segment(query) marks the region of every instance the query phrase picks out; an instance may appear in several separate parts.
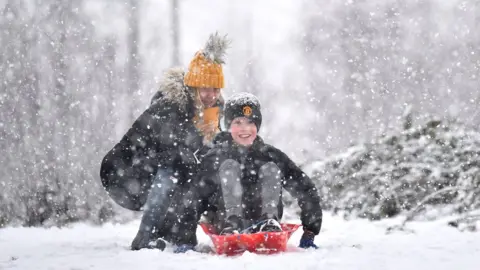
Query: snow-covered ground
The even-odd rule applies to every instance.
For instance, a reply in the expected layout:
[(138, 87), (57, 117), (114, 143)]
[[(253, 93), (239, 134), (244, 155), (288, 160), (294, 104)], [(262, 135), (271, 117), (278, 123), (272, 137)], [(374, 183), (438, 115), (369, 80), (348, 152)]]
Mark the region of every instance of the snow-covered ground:
[[(173, 254), (171, 249), (163, 252), (153, 250), (129, 251), (128, 247), (137, 230), (138, 222), (121, 225), (108, 224), (101, 227), (79, 224), (64, 229), (16, 228), (0, 229), (0, 269), (116, 269), (136, 269), (140, 270), (155, 269), (282, 269), (383, 269), (399, 269), (403, 270), (424, 269), (469, 269), (476, 270), (480, 269), (480, 233), (461, 232), (451, 227), (446, 226), (444, 221), (408, 223), (408, 228), (415, 232), (397, 231), (390, 234), (384, 233), (389, 225), (398, 224), (399, 220), (392, 220), (377, 222), (370, 222), (363, 220), (345, 221), (327, 214), (324, 219), (324, 227), (315, 242), (322, 247), (318, 250), (298, 251), (269, 256), (246, 253), (238, 257), (227, 257), (202, 254), (191, 252), (184, 254)], [(298, 243), (301, 231), (297, 231), (289, 242), (292, 247)], [(206, 243), (210, 240), (199, 230), (199, 241)]]

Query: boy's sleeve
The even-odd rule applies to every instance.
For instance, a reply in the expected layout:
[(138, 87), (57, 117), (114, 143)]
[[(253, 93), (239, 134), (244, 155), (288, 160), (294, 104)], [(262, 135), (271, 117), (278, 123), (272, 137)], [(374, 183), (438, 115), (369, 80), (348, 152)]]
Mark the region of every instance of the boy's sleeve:
[(218, 187), (215, 183), (216, 172), (214, 166), (212, 166), (210, 158), (206, 157), (199, 169), (199, 171), (194, 181), (190, 186), (186, 198), (187, 198), (183, 215), (181, 222), (185, 235), (191, 234), (195, 234), (196, 232), (197, 225), (203, 212), (216, 207), (216, 203)]
[(311, 179), (285, 154), (278, 149), (280, 161), (282, 165), (283, 173), (284, 177), (283, 186), (291, 195), (297, 199), (299, 207), (301, 208), (301, 219), (304, 229), (312, 232), (316, 235), (320, 232), (322, 221), (322, 211), (318, 191)]
[(200, 215), (207, 210), (217, 206), (218, 194), (219, 189), (218, 172), (218, 163), (217, 159), (215, 155), (210, 155), (205, 158), (202, 162), (199, 172), (197, 176), (197, 181), (195, 189), (196, 196), (198, 200), (196, 201), (201, 202), (197, 208), (199, 216)]

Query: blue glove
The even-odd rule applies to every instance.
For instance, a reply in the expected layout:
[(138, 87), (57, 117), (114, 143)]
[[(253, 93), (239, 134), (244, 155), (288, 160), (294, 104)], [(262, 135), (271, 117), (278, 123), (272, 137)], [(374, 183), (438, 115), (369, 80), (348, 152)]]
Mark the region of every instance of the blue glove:
[(304, 233), (301, 238), (300, 241), (299, 247), (302, 248), (306, 249), (311, 248), (318, 249), (318, 246), (315, 245), (314, 242), (315, 235), (312, 232), (308, 231), (304, 231)]
[(195, 246), (190, 244), (183, 244), (181, 245), (176, 247), (174, 251), (174, 253), (185, 253), (190, 250), (195, 251)]

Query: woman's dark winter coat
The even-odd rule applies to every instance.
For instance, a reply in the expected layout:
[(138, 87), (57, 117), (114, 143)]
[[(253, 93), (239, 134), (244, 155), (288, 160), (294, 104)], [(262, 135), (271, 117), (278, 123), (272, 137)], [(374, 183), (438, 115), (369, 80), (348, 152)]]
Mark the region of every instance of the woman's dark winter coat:
[(180, 70), (172, 69), (168, 73), (159, 90), (152, 100), (150, 107), (135, 121), (133, 125), (118, 143), (107, 153), (102, 162), (100, 173), (102, 184), (112, 199), (124, 208), (139, 211), (145, 203), (154, 177), (159, 167), (172, 168), (178, 175), (179, 182), (175, 193), (182, 193), (186, 183), (191, 179), (195, 172), (197, 164), (195, 152), (202, 147), (202, 137), (194, 126), (192, 119), (195, 115), (194, 96), (194, 90), (184, 86), (183, 81), (184, 73)]

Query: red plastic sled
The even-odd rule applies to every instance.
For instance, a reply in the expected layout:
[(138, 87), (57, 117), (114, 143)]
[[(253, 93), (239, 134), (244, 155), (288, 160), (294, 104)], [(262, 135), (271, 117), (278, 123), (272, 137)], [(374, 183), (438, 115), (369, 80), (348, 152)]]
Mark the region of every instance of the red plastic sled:
[(281, 223), (283, 231), (281, 232), (260, 232), (252, 234), (243, 234), (221, 235), (216, 234), (213, 227), (209, 224), (202, 223), (200, 225), (203, 230), (211, 239), (214, 245), (217, 254), (232, 256), (241, 254), (246, 251), (258, 254), (272, 254), (287, 251), (287, 243), (291, 235), (302, 225)]

